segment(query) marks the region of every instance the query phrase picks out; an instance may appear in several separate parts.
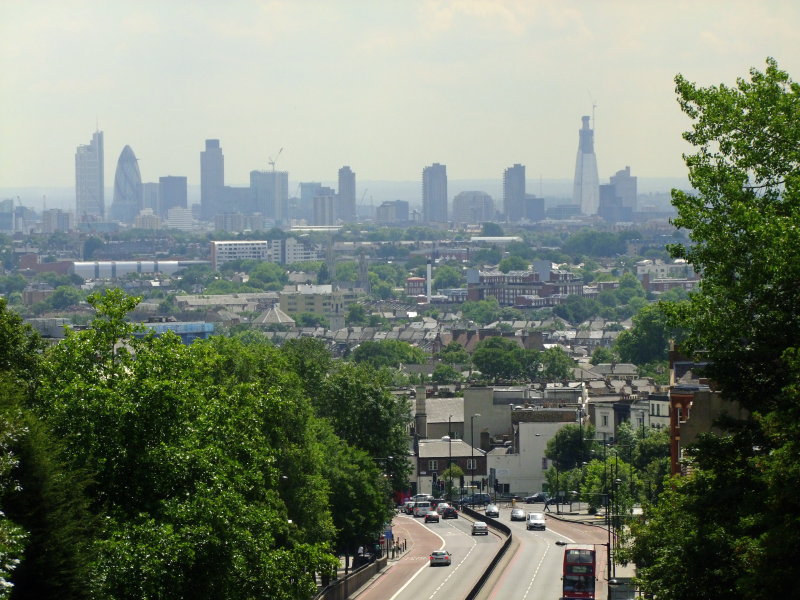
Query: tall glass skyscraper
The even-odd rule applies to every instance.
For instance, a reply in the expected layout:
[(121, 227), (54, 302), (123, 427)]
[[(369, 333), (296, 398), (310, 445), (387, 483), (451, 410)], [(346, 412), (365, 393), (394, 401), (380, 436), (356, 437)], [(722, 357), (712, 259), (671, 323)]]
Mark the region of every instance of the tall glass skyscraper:
[(589, 124), (590, 116), (582, 116), (582, 127), (579, 131), (579, 146), (576, 161), (573, 195), (573, 203), (580, 206), (581, 213), (585, 215), (597, 215), (599, 203), (599, 182), (596, 157), (594, 152), (593, 143), (594, 133)]
[(78, 146), (75, 156), (76, 190), (76, 218), (78, 222), (95, 221), (102, 221), (105, 215), (104, 196), (104, 155), (103, 132), (97, 131), (93, 134), (91, 142), (87, 145)]
[(508, 222), (516, 222), (522, 219), (523, 215), (523, 209), (526, 193), (526, 169), (524, 165), (519, 164), (515, 164), (505, 169), (503, 176), (503, 209), (505, 217)]
[(448, 220), (448, 203), (446, 166), (435, 162), (434, 164), (423, 169), (422, 178), (422, 188), (423, 220), (427, 223), (446, 223)]
[(119, 221), (126, 224), (133, 224), (142, 206), (142, 182), (137, 160), (130, 146), (126, 145), (123, 149), (118, 160), (115, 175), (113, 201), (110, 210), (110, 216), (112, 220)]
[(215, 215), (228, 212), (232, 209), (226, 205), (224, 182), (224, 157), (218, 139), (206, 139), (205, 144), (205, 150), (201, 152), (201, 219), (212, 221)]
[(355, 174), (349, 166), (343, 166), (338, 172), (337, 216), (343, 223), (354, 223), (356, 220), (356, 178)]

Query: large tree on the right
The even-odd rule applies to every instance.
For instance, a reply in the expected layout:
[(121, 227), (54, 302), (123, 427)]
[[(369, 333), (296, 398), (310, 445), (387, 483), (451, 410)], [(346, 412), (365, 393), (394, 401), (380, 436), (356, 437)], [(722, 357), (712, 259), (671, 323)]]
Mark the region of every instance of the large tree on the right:
[(755, 69), (732, 85), (701, 87), (680, 76), (676, 78), (678, 101), (693, 125), (683, 136), (695, 149), (685, 157), (693, 192), (673, 191), (673, 203), (679, 213), (673, 224), (689, 232), (690, 243), (670, 247), (672, 254), (691, 263), (702, 278), (699, 291), (683, 303), (664, 307), (673, 325), (685, 332), (681, 350), (709, 361), (707, 371), (726, 399), (738, 401), (752, 413), (747, 421), (727, 424), (727, 435), (703, 435), (693, 450), (694, 462), (691, 474), (674, 483), (641, 525), (633, 527), (636, 540), (633, 553), (646, 589), (661, 599), (796, 597), (800, 563), (791, 556), (800, 536), (800, 402), (797, 349), (800, 344), (800, 112), (800, 87), (769, 58), (763, 72)]

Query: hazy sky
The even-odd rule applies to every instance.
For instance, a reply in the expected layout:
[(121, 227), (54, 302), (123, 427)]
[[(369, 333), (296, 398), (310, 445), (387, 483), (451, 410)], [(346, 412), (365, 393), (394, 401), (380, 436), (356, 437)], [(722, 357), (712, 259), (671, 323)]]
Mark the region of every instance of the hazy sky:
[(772, 0), (664, 2), (630, 1), (440, 0), (367, 1), (149, 0), (0, 0), (0, 186), (74, 186), (74, 148), (89, 141), (97, 123), (105, 135), (106, 184), (112, 186), (116, 161), (124, 145), (130, 144), (139, 159), (143, 181), (153, 181), (163, 175), (188, 175), (190, 185), (199, 184), (199, 154), (206, 138), (220, 138), (225, 158), (227, 184), (247, 184), (250, 170), (267, 168), (268, 158), (284, 148), (276, 164), (295, 181), (334, 180), (338, 167), (349, 163), (360, 180), (419, 180), (425, 164), (444, 162), (452, 179), (500, 178), (506, 165), (525, 163), (529, 178), (572, 178), (581, 117), (596, 103), (596, 149), (601, 182), (628, 164), (639, 177), (683, 176), (681, 132), (689, 125), (675, 103), (673, 78), (677, 72), (703, 84), (730, 83), (773, 55), (795, 80), (800, 80), (800, 2)]

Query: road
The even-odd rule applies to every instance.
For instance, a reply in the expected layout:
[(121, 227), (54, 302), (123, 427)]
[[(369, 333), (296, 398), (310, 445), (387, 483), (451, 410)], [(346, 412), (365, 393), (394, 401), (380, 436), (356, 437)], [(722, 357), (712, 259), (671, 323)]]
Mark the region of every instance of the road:
[[(415, 542), (401, 559), (397, 561), (383, 574), (372, 583), (358, 592), (358, 600), (451, 600), (465, 597), (475, 584), (500, 548), (501, 538), (491, 533), (486, 536), (471, 536), (471, 522), (465, 518), (442, 520), (438, 523), (424, 524), (421, 519), (401, 515), (394, 518), (393, 527), (395, 539), (411, 538), (410, 529), (417, 528), (412, 532)], [(447, 549), (452, 555), (452, 566), (429, 567), (429, 552), (437, 549)]]
[[(607, 534), (604, 529), (555, 519), (546, 514), (546, 531), (526, 531), (524, 521), (510, 522), (510, 509), (501, 509), (500, 520), (511, 527), (514, 538), (518, 543), (514, 554), (507, 563), (504, 570), (493, 582), (492, 588), (484, 592), (481, 597), (490, 600), (532, 600), (547, 599), (554, 600), (561, 597), (561, 577), (564, 548), (556, 545), (556, 541), (581, 544), (605, 544)], [(607, 595), (605, 582), (606, 550), (605, 546), (596, 546), (598, 562), (598, 579), (596, 583), (596, 599), (605, 600)], [(542, 512), (542, 504), (536, 505), (520, 505), (526, 512)]]

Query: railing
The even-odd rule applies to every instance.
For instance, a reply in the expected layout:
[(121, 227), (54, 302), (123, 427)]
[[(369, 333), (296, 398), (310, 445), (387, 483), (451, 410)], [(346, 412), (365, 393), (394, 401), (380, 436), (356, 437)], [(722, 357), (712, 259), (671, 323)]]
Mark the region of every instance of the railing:
[(385, 568), (389, 557), (385, 555), (373, 562), (362, 566), (355, 570), (349, 573), (346, 577), (334, 580), (314, 596), (314, 600), (344, 600), (355, 592), (369, 581), (372, 577)]

